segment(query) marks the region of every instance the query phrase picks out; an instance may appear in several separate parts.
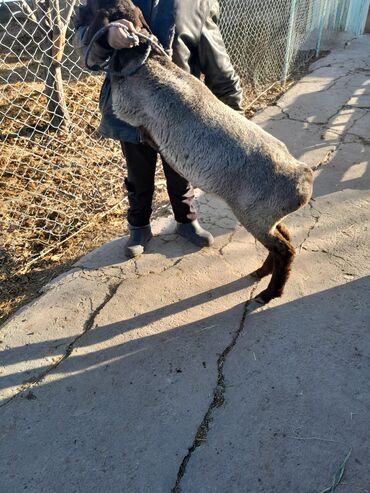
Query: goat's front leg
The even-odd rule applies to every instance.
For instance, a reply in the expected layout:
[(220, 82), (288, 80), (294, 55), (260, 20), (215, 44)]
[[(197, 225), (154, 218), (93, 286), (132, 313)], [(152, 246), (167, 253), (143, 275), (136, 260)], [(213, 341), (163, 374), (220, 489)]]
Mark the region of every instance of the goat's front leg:
[(265, 270), (265, 272), (272, 266), (272, 277), (268, 286), (265, 290), (258, 295), (259, 298), (266, 303), (272, 299), (281, 296), (284, 288), (289, 276), (295, 253), (295, 250), (290, 241), (290, 236), (289, 232), (285, 226), (280, 224), (276, 227), (275, 231), (263, 238), (258, 238), (269, 251), (269, 254), (263, 266), (257, 272)]

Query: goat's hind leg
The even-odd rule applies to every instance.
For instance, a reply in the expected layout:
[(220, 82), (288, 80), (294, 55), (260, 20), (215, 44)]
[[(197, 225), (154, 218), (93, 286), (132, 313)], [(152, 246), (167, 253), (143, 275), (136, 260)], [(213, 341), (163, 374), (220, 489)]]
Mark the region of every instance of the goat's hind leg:
[[(274, 264), (274, 255), (270, 251), (267, 257), (262, 266), (251, 274), (255, 277), (261, 279), (269, 275), (273, 272)], [(281, 223), (276, 225), (276, 227), (280, 234), (289, 242), (291, 242), (291, 236), (286, 226)]]
[(268, 287), (262, 292), (258, 296), (263, 302), (268, 303), (272, 298), (280, 297), (282, 293), (290, 273), (291, 267), (295, 253), (295, 249), (291, 243), (291, 239), (289, 231), (284, 225), (279, 223), (273, 231), (264, 235), (258, 235), (257, 239), (269, 250), (269, 254), (265, 262), (259, 271), (266, 272), (271, 269), (269, 273), (272, 271), (272, 276)]

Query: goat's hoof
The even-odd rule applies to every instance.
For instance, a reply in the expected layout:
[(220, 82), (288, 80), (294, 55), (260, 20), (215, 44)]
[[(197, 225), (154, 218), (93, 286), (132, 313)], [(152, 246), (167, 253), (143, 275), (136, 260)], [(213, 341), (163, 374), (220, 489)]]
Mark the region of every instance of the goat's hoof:
[(273, 299), (281, 296), (282, 295), (275, 292), (273, 292), (268, 289), (267, 289), (258, 294), (260, 295), (258, 295), (255, 299), (260, 299), (264, 305), (268, 303)]
[(255, 306), (258, 308), (265, 306), (267, 303), (268, 305), (268, 301), (266, 301), (262, 298), (259, 296), (257, 296), (250, 301), (253, 301)]
[(260, 298), (256, 297), (248, 301), (246, 309), (247, 313), (248, 314), (252, 313), (264, 306), (265, 304)]

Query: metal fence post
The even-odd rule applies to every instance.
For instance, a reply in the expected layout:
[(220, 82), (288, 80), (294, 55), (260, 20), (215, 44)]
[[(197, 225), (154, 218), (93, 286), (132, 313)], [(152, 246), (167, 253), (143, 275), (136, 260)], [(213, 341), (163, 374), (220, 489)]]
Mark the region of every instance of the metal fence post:
[(284, 64), (284, 68), (282, 78), (283, 83), (285, 84), (287, 79), (292, 56), (294, 27), (296, 15), (296, 8), (297, 0), (291, 0), (290, 14), (289, 19), (288, 31), (287, 40), (286, 50)]

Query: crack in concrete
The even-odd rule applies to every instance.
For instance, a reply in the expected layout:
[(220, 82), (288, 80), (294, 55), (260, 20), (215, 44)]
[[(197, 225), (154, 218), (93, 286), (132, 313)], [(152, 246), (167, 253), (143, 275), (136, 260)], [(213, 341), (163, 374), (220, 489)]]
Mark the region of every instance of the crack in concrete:
[(171, 265), (166, 267), (165, 266), (163, 270), (158, 273), (161, 274), (168, 271), (169, 270), (175, 267), (179, 268), (178, 267), (181, 262), (183, 262), (184, 258), (185, 257), (181, 257), (174, 261), (175, 262)]
[[(342, 105), (330, 118), (327, 123), (328, 125), (327, 130), (329, 130), (339, 135), (343, 135), (358, 122), (363, 118), (367, 116), (367, 114), (366, 110), (370, 109), (368, 108), (366, 109), (358, 106), (354, 106), (347, 103), (352, 99), (352, 95), (347, 101), (347, 102)], [(348, 127), (346, 127), (345, 132), (341, 133), (337, 132), (335, 128), (331, 127), (329, 122), (339, 115), (342, 111), (348, 109), (355, 110), (359, 109), (366, 112), (365, 113), (360, 116), (359, 116), (352, 121)]]
[[(318, 70), (325, 68), (331, 68), (335, 65), (339, 65), (340, 66), (345, 67), (348, 62), (348, 59), (337, 59), (331, 55), (328, 55), (324, 58), (334, 58), (330, 62), (325, 65), (320, 65), (320, 60), (312, 63), (312, 70), (308, 72), (311, 74)], [(369, 71), (369, 69), (361, 67), (354, 67), (354, 72), (360, 71), (367, 72)], [(368, 64), (368, 60), (364, 58), (363, 60), (362, 58), (358, 60), (361, 61), (363, 65), (367, 66)], [(355, 37), (347, 41), (350, 44), (358, 38)]]
[[(96, 280), (96, 278), (103, 278), (103, 283), (109, 283), (112, 279), (121, 280), (123, 279), (117, 275), (107, 274), (100, 268), (78, 267), (73, 269), (62, 274), (62, 278), (58, 281), (58, 276), (48, 284), (47, 284), (40, 289), (39, 295), (33, 299), (31, 303), (32, 303), (39, 299), (43, 295), (47, 294), (49, 292), (62, 286), (65, 286), (73, 282), (78, 278), (80, 278), (88, 281), (92, 280)], [(90, 276), (89, 273), (96, 273), (96, 276)], [(69, 277), (68, 276), (69, 274), (73, 274)], [(18, 313), (16, 311), (15, 315)]]
[(336, 85), (339, 80), (347, 77), (356, 74), (357, 70), (356, 67), (355, 69), (351, 69), (345, 74), (339, 76), (335, 78), (331, 84), (327, 87), (317, 92), (322, 92), (330, 90), (330, 89)]
[[(348, 131), (369, 113), (365, 112), (364, 114), (356, 118), (350, 123), (346, 124), (346, 128), (342, 132), (338, 131), (333, 127), (329, 123), (324, 125), (324, 129), (321, 138), (325, 140), (325, 132), (331, 132), (338, 136), (338, 142), (335, 146), (333, 143), (334, 148), (329, 150), (324, 157), (316, 166), (312, 167), (312, 170), (315, 171), (322, 167), (330, 162), (333, 155), (338, 149), (342, 145), (347, 144), (346, 139), (349, 135), (354, 137), (354, 141), (362, 143), (364, 145), (370, 145), (370, 141), (364, 138)], [(346, 103), (329, 119), (331, 120), (340, 114), (340, 112), (346, 109), (360, 109), (363, 111), (365, 110), (362, 108), (351, 106)]]
[[(329, 85), (322, 89), (317, 91), (313, 91), (318, 93), (325, 92), (331, 89), (342, 79), (351, 75), (353, 75), (356, 73), (356, 69), (354, 70), (348, 70), (348, 72), (337, 77), (333, 79), (333, 80)], [(320, 70), (319, 69), (315, 69), (314, 71), (309, 74), (309, 76), (314, 75), (316, 70)], [(308, 81), (302, 80), (301, 83), (312, 83), (312, 81)]]
[(347, 101), (341, 105), (328, 119), (323, 125), (324, 126), (326, 130), (330, 130), (336, 133), (334, 129), (332, 127), (330, 123), (330, 121), (335, 119), (347, 106), (347, 104), (350, 98)]
[[(19, 386), (19, 391), (0, 405), (1, 408), (7, 405), (24, 392), (33, 388), (44, 380), (47, 375), (52, 372), (64, 361), (71, 355), (75, 345), (93, 326), (95, 319), (111, 299), (113, 298), (123, 281), (109, 286), (109, 291), (101, 304), (94, 310), (93, 310), (88, 318), (84, 323), (82, 332), (71, 341), (67, 347), (64, 354), (59, 359), (59, 360), (37, 376), (33, 377)], [(92, 307), (92, 301), (90, 298), (91, 305)]]
[[(308, 204), (308, 205), (310, 209), (311, 213), (311, 217), (314, 219), (314, 223), (310, 227), (307, 232), (307, 234), (298, 247), (300, 254), (302, 249), (307, 250), (303, 245), (307, 242), (310, 237), (312, 232), (316, 227), (320, 219), (321, 215), (321, 211), (320, 211), (313, 206), (312, 201), (314, 199), (311, 199)], [(316, 216), (311, 212), (316, 211), (319, 214)]]
[[(289, 113), (287, 109), (283, 108), (278, 101), (275, 104), (280, 110), (282, 114), (286, 116), (287, 119), (294, 121), (311, 125), (311, 124), (324, 127), (327, 131), (331, 128), (326, 126), (328, 125), (330, 120), (331, 120), (347, 107), (350, 108), (358, 108), (347, 104), (349, 100), (347, 100), (336, 112), (329, 116), (325, 122), (319, 122), (303, 120), (301, 119), (292, 117)], [(341, 75), (334, 79), (330, 85), (323, 89), (314, 92), (319, 93), (330, 90), (331, 88), (335, 86), (340, 79), (347, 77), (356, 73), (356, 69), (355, 71), (350, 70), (345, 74)], [(312, 71), (310, 75), (314, 73), (316, 71)], [(300, 82), (304, 84), (306, 82), (302, 81)], [(357, 120), (357, 121), (363, 117), (364, 115)], [(358, 109), (363, 109), (362, 107)]]
[[(359, 109), (363, 110), (367, 112), (370, 110), (370, 105), (368, 106), (362, 106), (354, 104), (353, 105), (349, 104), (348, 103), (347, 107), (353, 109)], [(362, 115), (356, 122), (361, 119), (365, 116), (367, 115), (365, 114), (366, 115)], [(358, 95), (356, 95), (352, 97), (358, 97), (362, 95), (356, 96)], [(351, 97), (350, 99), (352, 99)]]
[(139, 267), (138, 266), (137, 260), (135, 257), (133, 260), (135, 275), (138, 277), (140, 277)]
[[(322, 253), (327, 255), (330, 257), (336, 258), (341, 260), (350, 266), (354, 268), (357, 267), (347, 258), (346, 258), (334, 253), (322, 248), (323, 249), (316, 249), (310, 248), (303, 246), (302, 249), (306, 251), (308, 251), (312, 253)], [(336, 266), (341, 264), (335, 262)]]
[(286, 109), (284, 109), (278, 102), (274, 105), (278, 107), (281, 112), (287, 119), (291, 121), (295, 121), (301, 123), (309, 125), (314, 125), (322, 127), (325, 126), (325, 123), (321, 122), (316, 122), (312, 121), (308, 122), (307, 120), (302, 120), (298, 118), (295, 118), (290, 115)]
[[(358, 72), (360, 73), (361, 72), (365, 73), (370, 75), (370, 68), (358, 67), (355, 69), (355, 73)], [(367, 65), (368, 65), (368, 60), (366, 59), (362, 59), (362, 62)]]
[[(123, 279), (118, 277), (115, 278), (119, 281), (109, 286), (108, 287), (109, 292), (101, 304), (93, 311), (93, 301), (91, 297), (89, 297), (89, 301), (91, 310), (91, 314), (84, 323), (82, 333), (75, 337), (67, 347), (63, 356), (62, 356), (51, 366), (46, 370), (38, 375), (24, 382), (18, 387), (19, 391), (1, 404), (0, 403), (0, 408), (8, 404), (19, 395), (39, 384), (48, 374), (54, 370), (64, 361), (69, 357), (73, 350), (74, 346), (84, 335), (88, 331), (92, 328), (94, 321), (96, 317), (106, 305), (114, 296), (118, 289), (127, 279)], [(164, 268), (157, 274), (161, 274), (172, 268), (176, 267), (183, 261), (183, 257), (180, 257), (170, 265)], [(84, 272), (99, 272), (100, 269), (86, 268), (84, 269), (80, 268), (74, 273), (78, 273), (80, 277), (84, 278)], [(140, 274), (136, 259), (133, 259), (136, 273), (135, 280), (147, 274)], [(102, 276), (108, 284), (112, 277), (100, 272)], [(70, 279), (65, 282), (66, 285), (75, 279)], [(50, 286), (51, 290), (57, 286)], [(90, 280), (89, 276), (84, 279)], [(48, 290), (43, 293), (44, 295)]]
[[(224, 250), (233, 241), (234, 237), (237, 233), (237, 228), (235, 228), (229, 235), (227, 241), (217, 250), (220, 255), (221, 255), (223, 263), (224, 262), (229, 267), (232, 272), (241, 277), (244, 277), (249, 274), (247, 274), (242, 272), (238, 269), (236, 269), (234, 265), (225, 258)], [(256, 238), (252, 237), (254, 241), (254, 245), (256, 250), (256, 254), (257, 258), (259, 257), (259, 253), (257, 249), (257, 242)], [(244, 228), (247, 232), (249, 231)]]
[(187, 455), (183, 458), (178, 471), (175, 484), (170, 493), (180, 493), (180, 484), (186, 472), (186, 469), (189, 462), (195, 449), (202, 445), (207, 439), (210, 424), (213, 419), (212, 415), (215, 408), (219, 408), (224, 404), (226, 387), (225, 378), (223, 372), (224, 365), (227, 357), (236, 344), (239, 337), (243, 330), (248, 313), (248, 306), (253, 298), (258, 286), (258, 280), (253, 285), (250, 292), (249, 299), (245, 302), (243, 314), (238, 328), (234, 334), (230, 343), (224, 350), (219, 357), (217, 361), (217, 383), (213, 393), (213, 398), (205, 414), (201, 423), (198, 428), (192, 444), (188, 451)]
[(351, 263), (351, 261), (347, 259), (346, 258), (332, 252), (326, 251), (328, 252), (325, 252), (323, 249), (323, 253), (326, 253), (330, 256), (328, 257), (331, 257), (342, 260), (344, 262), (350, 266), (355, 268), (355, 265)]
[(363, 137), (353, 133), (349, 132), (347, 132), (344, 138), (349, 137), (353, 140), (349, 141), (346, 142), (344, 139), (344, 144), (353, 143), (360, 143), (365, 146), (369, 146), (370, 144), (370, 138), (369, 140)]

